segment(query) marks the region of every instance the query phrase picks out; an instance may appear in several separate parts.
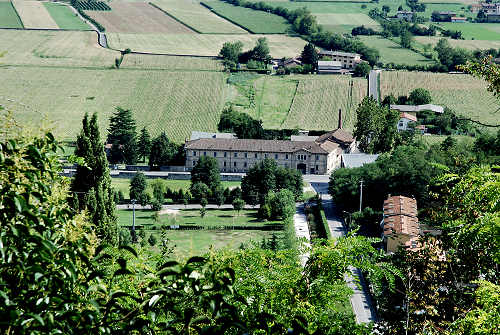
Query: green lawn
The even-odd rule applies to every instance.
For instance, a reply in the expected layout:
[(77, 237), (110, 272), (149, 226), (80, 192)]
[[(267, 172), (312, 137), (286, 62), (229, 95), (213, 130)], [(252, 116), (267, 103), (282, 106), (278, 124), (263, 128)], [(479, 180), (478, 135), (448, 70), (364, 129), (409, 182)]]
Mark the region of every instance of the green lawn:
[(227, 19), (245, 28), (253, 33), (286, 33), (290, 31), (291, 27), (285, 19), (279, 16), (273, 14), (237, 6), (219, 1), (206, 1), (205, 4), (212, 8), (214, 12)]
[[(417, 135), (415, 138), (422, 141), (423, 142), (428, 145), (430, 145), (439, 144), (445, 140), (448, 136), (442, 135)], [(471, 144), (474, 142), (474, 138), (469, 136), (459, 135), (452, 135), (453, 138), (459, 142), (467, 144)]]
[(487, 40), (496, 41), (500, 40), (500, 24), (496, 23), (440, 23), (444, 28), (452, 30), (457, 30), (462, 31), (462, 36), (466, 39)]
[(57, 3), (47, 2), (42, 3), (47, 9), (49, 13), (57, 24), (60, 29), (83, 30), (88, 30), (91, 28), (79, 18), (68, 6)]
[(420, 54), (405, 48), (403, 48), (398, 44), (390, 40), (377, 36), (359, 36), (362, 42), (364, 42), (367, 46), (372, 47), (378, 50), (380, 54), (380, 61), (384, 63), (406, 64), (415, 65), (413, 64), (424, 65), (428, 65), (433, 63), (433, 61), (426, 58)]
[[(125, 199), (129, 199), (129, 193), (130, 179), (124, 178), (112, 178), (112, 187), (123, 192)], [(190, 186), (190, 180), (182, 180), (162, 179), (167, 187), (173, 190), (177, 191), (182, 188), (185, 191), (189, 190)], [(242, 183), (235, 181), (223, 181), (221, 185), (225, 188), (230, 187), (239, 187)], [(152, 189), (148, 186), (147, 190), (152, 194)], [(153, 179), (148, 179), (148, 185)]]
[(22, 22), (21, 21), (11, 2), (9, 0), (8, 2), (0, 1), (0, 28), (23, 28)]

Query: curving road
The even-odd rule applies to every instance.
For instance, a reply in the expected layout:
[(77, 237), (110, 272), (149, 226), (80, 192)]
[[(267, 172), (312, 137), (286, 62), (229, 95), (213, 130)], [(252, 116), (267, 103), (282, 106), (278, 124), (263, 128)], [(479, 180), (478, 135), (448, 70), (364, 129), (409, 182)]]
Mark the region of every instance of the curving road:
[(378, 86), (378, 79), (380, 72), (380, 70), (371, 70), (369, 74), (368, 85), (369, 83), (369, 96), (371, 96), (377, 101), (379, 101), (379, 96), (378, 91), (379, 93)]

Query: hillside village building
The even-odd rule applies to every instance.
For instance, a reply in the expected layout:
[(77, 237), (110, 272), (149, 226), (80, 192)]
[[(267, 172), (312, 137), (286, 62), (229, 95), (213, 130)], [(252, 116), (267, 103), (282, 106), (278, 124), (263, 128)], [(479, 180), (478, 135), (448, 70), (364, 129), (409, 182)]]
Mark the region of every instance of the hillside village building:
[(318, 53), (319, 57), (326, 57), (331, 58), (331, 61), (336, 61), (340, 62), (343, 69), (347, 69), (351, 70), (355, 68), (358, 64), (362, 62), (360, 54), (344, 52), (336, 51), (327, 51), (323, 50)]
[(267, 158), (275, 160), (279, 166), (297, 169), (306, 174), (328, 174), (335, 169), (340, 167), (342, 154), (354, 152), (356, 148), (356, 141), (350, 133), (342, 129), (342, 123), (339, 121), (339, 128), (312, 139), (308, 137), (303, 140), (299, 137), (295, 141), (275, 140), (245, 139), (201, 138), (191, 141), (187, 141), (185, 145), (186, 153), (186, 170), (190, 171), (196, 164), (201, 156), (208, 156), (216, 159), (221, 172), (234, 172), (245, 173), (257, 163)]
[(415, 199), (402, 196), (389, 196), (384, 202), (383, 209), (383, 218), (381, 224), (383, 230), (382, 237), (387, 253), (393, 253), (397, 251), (399, 247), (404, 247), (416, 250), (418, 249), (418, 241), (420, 234), (420, 228), (417, 213), (417, 203)]
[(411, 22), (413, 19), (414, 12), (405, 10), (400, 10), (402, 11), (397, 11), (396, 16), (397, 19), (401, 20), (405, 20), (409, 22)]
[(348, 71), (344, 69), (342, 69), (342, 63), (339, 61), (318, 61), (318, 74), (340, 74), (346, 72)]
[(411, 123), (416, 123), (417, 121), (417, 117), (413, 115), (408, 113), (402, 112), (400, 115), (400, 120), (398, 121), (397, 128), (398, 131), (405, 131), (409, 129), (410, 128), (409, 125)]

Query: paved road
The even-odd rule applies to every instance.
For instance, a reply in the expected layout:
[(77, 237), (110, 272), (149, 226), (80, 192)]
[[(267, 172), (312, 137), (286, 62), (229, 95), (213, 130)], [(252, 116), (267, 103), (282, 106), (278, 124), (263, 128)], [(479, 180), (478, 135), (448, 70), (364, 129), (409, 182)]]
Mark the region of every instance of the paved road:
[(297, 238), (301, 239), (305, 239), (303, 246), (305, 247), (306, 251), (299, 256), (301, 264), (304, 268), (308, 260), (310, 255), (309, 250), (311, 246), (310, 241), (310, 233), (308, 225), (306, 216), (304, 210), (304, 204), (296, 205), (296, 213), (294, 216), (294, 223), (295, 231)]
[(369, 74), (369, 96), (372, 96), (375, 100), (379, 101), (378, 90), (378, 78), (380, 71), (378, 70), (371, 70)]
[[(345, 275), (345, 280), (348, 286), (353, 290), (353, 294), (350, 299), (357, 323), (364, 323), (375, 322), (377, 319), (376, 314), (366, 282), (360, 270), (353, 267), (349, 267), (351, 274)], [(346, 235), (346, 230), (342, 219), (339, 215), (334, 203), (328, 193), (328, 183), (311, 183), (311, 185), (321, 196), (323, 205), (329, 228), (333, 237), (338, 238)]]

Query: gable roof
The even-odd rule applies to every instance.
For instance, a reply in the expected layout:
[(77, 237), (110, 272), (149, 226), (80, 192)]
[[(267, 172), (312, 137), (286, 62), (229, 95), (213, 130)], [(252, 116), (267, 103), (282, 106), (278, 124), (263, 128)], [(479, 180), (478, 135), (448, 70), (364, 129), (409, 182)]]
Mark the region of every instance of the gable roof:
[(231, 133), (222, 133), (208, 132), (196, 131), (192, 131), (191, 134), (190, 140), (194, 140), (202, 138), (236, 138), (235, 134)]
[(340, 128), (337, 129), (326, 133), (320, 136), (316, 139), (316, 142), (320, 143), (328, 140), (342, 144), (350, 144), (355, 141), (351, 133), (348, 132)]
[(400, 118), (405, 118), (410, 120), (414, 122), (417, 122), (417, 117), (413, 115), (408, 113), (403, 112), (400, 114)]
[(354, 57), (355, 58), (360, 57), (360, 54), (355, 53), (351, 53), (339, 51), (334, 51), (322, 50), (317, 54), (321, 55), (336, 56), (350, 57)]
[(334, 143), (325, 145), (311, 141), (294, 141), (272, 140), (246, 139), (233, 139), (204, 138), (186, 142), (185, 149), (203, 150), (226, 151), (240, 151), (253, 152), (276, 153), (293, 153), (302, 150), (315, 154), (327, 154), (339, 147)]
[(415, 199), (410, 198), (403, 196), (389, 196), (384, 202), (383, 210), (384, 220), (383, 232), (385, 237), (394, 234), (404, 234), (413, 236), (417, 236), (420, 230), (419, 227), (417, 213), (417, 203)]

